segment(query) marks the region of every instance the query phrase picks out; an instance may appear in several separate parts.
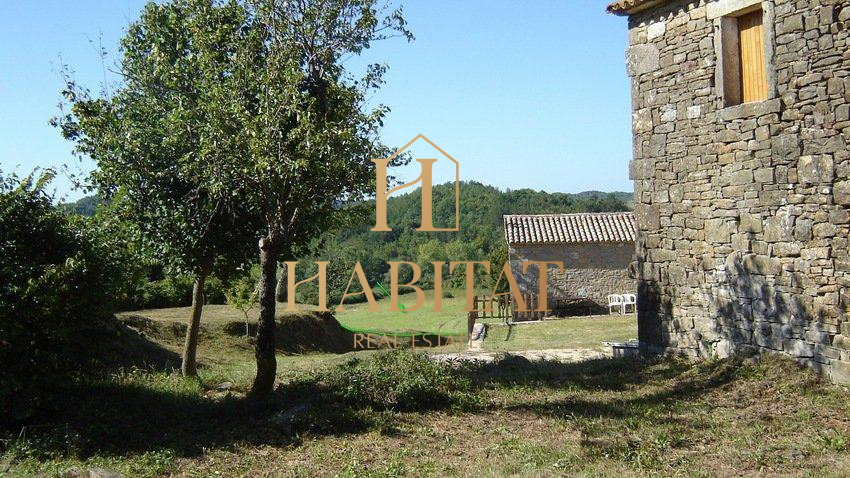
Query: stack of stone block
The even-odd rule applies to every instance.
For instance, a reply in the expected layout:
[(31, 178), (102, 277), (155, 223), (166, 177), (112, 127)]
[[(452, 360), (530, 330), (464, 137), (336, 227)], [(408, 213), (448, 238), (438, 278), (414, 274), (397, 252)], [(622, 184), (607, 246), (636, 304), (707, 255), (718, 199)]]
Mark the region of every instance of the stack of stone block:
[(650, 350), (674, 352), (693, 357), (724, 357), (737, 352), (786, 354), (842, 383), (850, 383), (850, 118), (850, 1), (779, 0), (763, 2), (770, 94), (768, 100), (726, 107), (718, 81), (718, 64), (723, 53), (719, 41), (720, 20), (712, 17), (712, 10), (725, 0), (700, 1), (672, 0), (630, 16), (627, 70), (632, 79), (634, 156), (629, 173), (634, 182), (638, 233), (632, 273), (638, 280), (639, 333), (642, 346)]

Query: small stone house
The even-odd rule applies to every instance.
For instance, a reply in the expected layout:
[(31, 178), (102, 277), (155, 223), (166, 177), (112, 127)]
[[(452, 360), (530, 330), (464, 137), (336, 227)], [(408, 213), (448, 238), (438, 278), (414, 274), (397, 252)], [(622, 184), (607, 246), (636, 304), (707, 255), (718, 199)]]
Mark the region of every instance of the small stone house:
[(594, 310), (607, 310), (607, 295), (614, 293), (635, 293), (636, 285), (634, 279), (630, 278), (628, 268), (634, 256), (635, 223), (633, 213), (616, 213), (547, 214), (541, 215), (505, 215), (503, 219), (511, 269), (521, 291), (535, 295), (539, 295), (539, 268), (532, 264), (523, 272), (523, 265), (528, 261), (562, 261), (564, 265), (563, 273), (555, 266), (547, 267), (547, 301), (555, 313), (565, 312), (557, 309), (573, 305)]
[(635, 274), (638, 282), (639, 339), (644, 350), (673, 352), (693, 357), (724, 357), (737, 352), (786, 354), (842, 383), (850, 383), (850, 152), (850, 0), (622, 0), (607, 6), (609, 12), (628, 17), (629, 43), (625, 60), (632, 84), (633, 154), (629, 174), (634, 181), (637, 227)]

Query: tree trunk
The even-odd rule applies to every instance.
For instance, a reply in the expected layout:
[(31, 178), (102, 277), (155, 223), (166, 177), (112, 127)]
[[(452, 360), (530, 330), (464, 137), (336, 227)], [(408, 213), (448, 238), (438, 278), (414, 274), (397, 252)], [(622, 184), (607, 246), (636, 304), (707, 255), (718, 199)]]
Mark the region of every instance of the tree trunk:
[(204, 299), (204, 288), (207, 272), (201, 272), (196, 276), (193, 289), (191, 314), (186, 333), (181, 369), (183, 376), (189, 377), (193, 377), (197, 376), (197, 368), (196, 357), (200, 324)]
[(259, 286), (259, 299), (260, 314), (256, 338), (255, 353), (257, 364), (257, 373), (250, 392), (251, 398), (263, 398), (273, 391), (276, 372), (275, 341), (275, 304), (276, 280), (278, 261), (278, 252), (268, 238), (261, 238), (260, 243), (260, 260), (261, 274)]
[(277, 282), (277, 289), (276, 294), (277, 302), (286, 302), (287, 298), (287, 271), (286, 267), (280, 268), (280, 276)]

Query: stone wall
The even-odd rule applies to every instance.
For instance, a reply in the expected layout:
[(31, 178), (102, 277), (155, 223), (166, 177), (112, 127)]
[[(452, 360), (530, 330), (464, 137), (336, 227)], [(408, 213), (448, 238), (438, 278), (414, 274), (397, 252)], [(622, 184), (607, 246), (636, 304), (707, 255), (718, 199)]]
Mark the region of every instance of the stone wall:
[(673, 351), (692, 357), (726, 356), (738, 352), (777, 352), (787, 354), (843, 383), (850, 383), (850, 254), (847, 249), (850, 224), (850, 1), (763, 1), (770, 99), (725, 108), (717, 70), (723, 55), (717, 36), (721, 30), (720, 19), (712, 16), (726, 7), (754, 2), (722, 1), (672, 1), (630, 17), (627, 69), (632, 79), (634, 151), (629, 173), (635, 182), (635, 212), (639, 228), (633, 273), (638, 280), (639, 338), (648, 349)]
[(513, 246), (510, 250), (510, 256), (513, 273), (522, 291), (537, 294), (539, 290), (539, 272), (536, 265), (530, 265), (526, 274), (521, 273), (523, 261), (561, 261), (565, 264), (563, 274), (554, 265), (547, 268), (547, 288), (549, 297), (589, 297), (600, 307), (607, 307), (607, 295), (613, 293), (636, 293), (636, 281), (628, 274), (628, 268), (634, 254), (634, 243), (628, 243), (601, 243), (555, 244)]

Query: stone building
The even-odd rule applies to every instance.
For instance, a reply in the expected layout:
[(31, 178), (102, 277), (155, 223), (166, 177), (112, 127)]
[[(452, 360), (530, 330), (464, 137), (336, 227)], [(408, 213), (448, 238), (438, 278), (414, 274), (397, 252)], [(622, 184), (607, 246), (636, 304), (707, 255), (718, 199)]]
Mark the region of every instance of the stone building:
[(694, 357), (727, 356), (736, 352), (775, 352), (787, 354), (843, 383), (850, 383), (850, 252), (848, 248), (850, 213), (850, 0), (624, 0), (608, 5), (609, 12), (628, 16), (627, 72), (632, 78), (633, 156), (629, 171), (635, 185), (635, 211), (638, 228), (634, 273), (638, 281), (639, 339), (647, 349), (673, 351)]
[(549, 305), (556, 313), (566, 311), (555, 308), (572, 305), (599, 310), (607, 308), (607, 295), (614, 293), (635, 293), (635, 280), (629, 276), (628, 268), (634, 256), (635, 223), (633, 213), (584, 213), (580, 214), (504, 215), (504, 225), (512, 271), (521, 290), (535, 295), (539, 294), (539, 271), (537, 265), (531, 265), (523, 272), (523, 264), (528, 261), (562, 261), (564, 265), (563, 273), (554, 266), (547, 267), (547, 286)]

